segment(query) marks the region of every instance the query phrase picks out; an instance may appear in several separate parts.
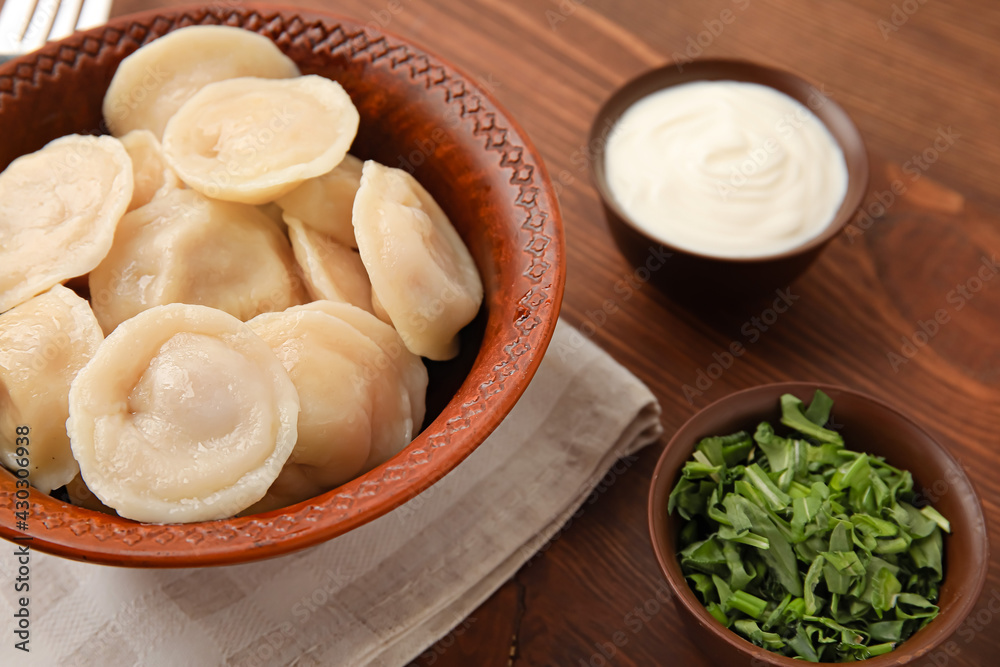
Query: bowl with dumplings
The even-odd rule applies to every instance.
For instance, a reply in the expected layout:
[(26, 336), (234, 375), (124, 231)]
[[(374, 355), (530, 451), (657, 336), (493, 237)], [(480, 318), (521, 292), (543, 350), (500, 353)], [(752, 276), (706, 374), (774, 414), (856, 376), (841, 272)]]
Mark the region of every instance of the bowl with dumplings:
[(0, 505), (0, 537), (32, 540), (31, 547), (73, 559), (137, 567), (184, 567), (236, 563), (276, 556), (332, 539), (386, 513), (428, 488), (473, 452), (512, 409), (537, 368), (555, 328), (565, 279), (562, 219), (543, 162), (521, 129), (464, 74), (414, 45), (336, 16), (250, 4), (158, 10), (119, 18), (0, 66), (0, 123), (8, 138), (0, 148)]

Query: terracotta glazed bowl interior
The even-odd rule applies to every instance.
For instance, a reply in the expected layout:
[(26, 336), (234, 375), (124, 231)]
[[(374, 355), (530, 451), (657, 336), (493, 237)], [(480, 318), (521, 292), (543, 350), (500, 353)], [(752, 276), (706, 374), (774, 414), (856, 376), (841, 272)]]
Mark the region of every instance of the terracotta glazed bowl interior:
[[(278, 511), (243, 518), (182, 525), (148, 525), (79, 508), (32, 490), (29, 529), (33, 548), (77, 559), (121, 565), (171, 567), (232, 563), (274, 556), (330, 539), (390, 511), (440, 479), (478, 446), (512, 408), (534, 374), (555, 328), (564, 285), (563, 236), (560, 214), (542, 161), (526, 136), (489, 95), (452, 66), (397, 37), (373, 33), (361, 23), (326, 14), (242, 3), (234, 5), (164, 9), (123, 17), (0, 66), (0, 167), (62, 135), (102, 132), (101, 101), (119, 62), (139, 47), (172, 30), (192, 24), (223, 24), (249, 29), (269, 37), (308, 74), (319, 74), (340, 81), (360, 111), (362, 122), (351, 153), (410, 170), (443, 207), (469, 247), (482, 275), (486, 297), (478, 317), (461, 334), (462, 353), (453, 361), (429, 364), (428, 417), (419, 436), (399, 455), (365, 475), (315, 499)], [(0, 505), (12, 507), (16, 481), (7, 471), (0, 471)], [(0, 516), (0, 535), (9, 538), (22, 535), (14, 526), (12, 511)]]
[[(869, 164), (866, 149), (860, 132), (844, 110), (818, 87), (792, 73), (746, 61), (732, 60), (697, 60), (686, 64), (669, 64), (641, 75), (615, 91), (598, 112), (591, 129), (589, 143), (592, 177), (602, 200), (609, 227), (623, 255), (636, 267), (645, 266), (652, 271), (652, 282), (672, 296), (682, 300), (727, 297), (750, 297), (786, 287), (816, 259), (820, 252), (850, 221), (863, 201), (869, 182)], [(834, 218), (820, 235), (790, 250), (765, 256), (749, 258), (722, 258), (688, 250), (651, 235), (633, 221), (615, 199), (608, 184), (605, 169), (605, 152), (608, 136), (621, 116), (637, 101), (659, 90), (689, 82), (721, 80), (757, 83), (778, 90), (809, 108), (827, 127), (844, 153), (848, 171), (847, 192)], [(673, 255), (664, 261), (657, 261), (665, 252)]]
[(661, 568), (673, 592), (675, 603), (694, 641), (717, 665), (768, 665), (786, 667), (805, 664), (758, 647), (719, 624), (702, 605), (686, 581), (677, 558), (677, 538), (683, 520), (667, 513), (668, 495), (679, 478), (681, 469), (702, 437), (732, 433), (744, 429), (753, 430), (760, 421), (768, 420), (776, 424), (780, 416), (779, 397), (788, 392), (808, 403), (817, 387), (827, 393), (834, 401), (831, 417), (849, 448), (885, 457), (888, 463), (912, 472), (917, 492), (922, 492), (951, 523), (952, 533), (945, 536), (945, 571), (940, 593), (938, 617), (890, 653), (863, 661), (871, 667), (907, 664), (927, 654), (958, 629), (975, 604), (985, 582), (989, 558), (988, 537), (979, 498), (960, 464), (924, 430), (897, 410), (869, 396), (845, 388), (820, 384), (796, 382), (765, 385), (741, 391), (719, 400), (696, 414), (678, 430), (666, 447), (655, 470), (650, 491), (648, 513), (653, 546)]

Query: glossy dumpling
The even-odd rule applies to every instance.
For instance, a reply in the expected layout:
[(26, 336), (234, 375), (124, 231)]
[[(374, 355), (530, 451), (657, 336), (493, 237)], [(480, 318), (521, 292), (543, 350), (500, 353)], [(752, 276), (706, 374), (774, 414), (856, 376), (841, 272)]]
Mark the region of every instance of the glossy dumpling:
[[(354, 327), (363, 334), (373, 340), (382, 350), (382, 355), (376, 359), (374, 364), (364, 369), (366, 377), (371, 377), (390, 364), (394, 366), (408, 395), (411, 412), (413, 434), (419, 432), (425, 416), (426, 396), (428, 381), (428, 372), (420, 357), (409, 351), (396, 330), (370, 313), (349, 304), (323, 300), (318, 300), (307, 304), (290, 308), (287, 312), (291, 313), (303, 310), (318, 310), (338, 318)], [(397, 452), (394, 451), (379, 460), (379, 453), (373, 458), (372, 465), (379, 465)]]
[(274, 223), (256, 207), (208, 199), (193, 190), (175, 188), (123, 217), (109, 255), (89, 276), (92, 307), (105, 332), (110, 332), (121, 322), (152, 306), (170, 303), (185, 303), (205, 305), (220, 309), (245, 321), (263, 312), (278, 311), (308, 300), (288, 242)]
[(285, 214), (301, 221), (309, 227), (328, 236), (341, 245), (357, 248), (352, 221), (352, 212), (354, 199), (360, 184), (363, 162), (349, 153), (338, 166), (325, 174), (306, 181), (287, 194), (276, 200), (276, 204), (281, 207)]
[(152, 308), (123, 323), (103, 343), (92, 360), (79, 372), (70, 389), (67, 429), (84, 482), (99, 500), (126, 518), (153, 523), (177, 523), (221, 519), (236, 515), (262, 498), (279, 473), (295, 445), (299, 401), (293, 384), (270, 348), (243, 323), (222, 311), (198, 305), (173, 304)]
[(53, 141), (37, 152), (15, 159), (0, 176), (0, 312), (5, 311), (67, 279), (86, 274), (100, 263), (111, 247), (116, 226), (126, 210), (132, 196), (133, 182), (131, 161), (121, 143), (115, 138), (71, 135)]
[(296, 485), (280, 485), (271, 495), (273, 501), (258, 509), (296, 502), (340, 485), (373, 467), (375, 461), (402, 449), (412, 439), (413, 429), (409, 400), (395, 367), (391, 364), (377, 365), (383, 351), (374, 341), (343, 320), (318, 310), (293, 309), (282, 313), (263, 314), (247, 324), (272, 347), (296, 386), (301, 402), (298, 441), (286, 467), (295, 465), (299, 470), (282, 474), (302, 480)]
[(128, 212), (149, 203), (158, 192), (165, 187), (183, 187), (176, 175), (166, 162), (162, 152), (162, 147), (156, 136), (147, 130), (133, 130), (120, 139), (132, 162), (134, 186), (131, 202), (128, 207)]
[(370, 281), (359, 254), (322, 233), (307, 226), (297, 219), (285, 214), (285, 218), (294, 255), (302, 271), (306, 287), (313, 298), (349, 303), (371, 312), (372, 308)]
[(483, 298), (483, 286), (476, 266), (466, 246), (441, 208), (426, 190), (407, 172), (368, 161), (364, 164), (362, 180), (353, 208), (353, 223), (360, 253), (380, 305), (411, 351), (434, 360), (449, 360), (458, 354), (458, 332), (476, 316)]
[(69, 483), (80, 470), (71, 451), (65, 424), (68, 413), (68, 396), (71, 383), (78, 372), (92, 357), (103, 339), (103, 334), (87, 302), (65, 287), (57, 285), (0, 316), (0, 459), (6, 469), (14, 471), (17, 466), (17, 427), (28, 427), (28, 482), (45, 493)]
[(170, 119), (164, 132), (163, 145), (167, 160), (186, 184), (210, 197), (252, 204), (267, 203), (287, 193), (304, 181), (330, 171), (343, 160), (355, 137), (359, 123), (359, 113), (340, 84), (316, 74), (285, 80), (241, 78), (209, 84), (197, 93)]
[(144, 46), (123, 60), (116, 71), (103, 101), (103, 115), (112, 134), (119, 137), (135, 129), (147, 129), (160, 139), (168, 121), (186, 101), (207, 84), (237, 77), (288, 78), (300, 75), (297, 66), (266, 37), (250, 31), (228, 26), (190, 26), (169, 33)]

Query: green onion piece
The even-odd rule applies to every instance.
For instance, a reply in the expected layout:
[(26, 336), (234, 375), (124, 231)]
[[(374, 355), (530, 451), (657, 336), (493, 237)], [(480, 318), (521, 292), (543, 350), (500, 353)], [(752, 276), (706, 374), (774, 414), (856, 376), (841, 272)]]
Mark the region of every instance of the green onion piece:
[(804, 414), (802, 401), (791, 394), (783, 394), (780, 399), (782, 412), (781, 423), (805, 435), (813, 437), (819, 442), (843, 445), (843, 439), (839, 434), (814, 423)]
[(810, 662), (819, 662), (819, 657), (808, 636), (804, 627), (799, 625), (794, 636), (787, 640), (788, 646), (795, 651), (795, 657), (799, 657)]
[(758, 464), (755, 463), (747, 467), (745, 474), (748, 480), (755, 488), (771, 509), (776, 510), (783, 510), (788, 506), (791, 500), (788, 495), (783, 492), (772, 482), (767, 473), (762, 470)]
[(902, 636), (904, 620), (894, 620), (892, 621), (881, 621), (873, 623), (868, 626), (868, 630), (872, 638), (881, 642), (898, 642)]
[(943, 551), (942, 534), (940, 530), (936, 530), (927, 537), (916, 540), (910, 546), (909, 554), (917, 568), (927, 568), (934, 571), (939, 580), (943, 574), (942, 559)]
[(804, 412), (804, 416), (811, 422), (821, 427), (825, 425), (829, 419), (833, 403), (833, 401), (827, 394), (817, 389), (809, 406)]
[(713, 601), (706, 605), (706, 608), (713, 617), (721, 624), (728, 628), (730, 624), (730, 620), (719, 604)]
[(935, 522), (944, 532), (951, 533), (950, 522), (931, 506), (925, 506), (920, 511), (921, 514)]
[(764, 613), (767, 607), (767, 602), (744, 591), (737, 591), (728, 598), (728, 604), (730, 608), (739, 610), (755, 619), (759, 619)]
[(879, 644), (866, 647), (866, 654), (865, 658), (881, 655), (888, 653), (895, 649), (897, 643), (893, 642)]

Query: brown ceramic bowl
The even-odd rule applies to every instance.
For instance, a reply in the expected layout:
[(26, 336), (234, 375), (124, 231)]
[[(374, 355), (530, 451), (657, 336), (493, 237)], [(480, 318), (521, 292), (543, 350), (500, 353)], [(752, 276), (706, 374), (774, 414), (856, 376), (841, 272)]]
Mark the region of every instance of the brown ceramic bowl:
[[(537, 368), (556, 325), (564, 284), (564, 245), (561, 218), (543, 162), (523, 132), (487, 93), (450, 65), (399, 38), (373, 33), (360, 23), (327, 14), (262, 5), (218, 3), (213, 6), (163, 9), (115, 19), (105, 26), (76, 35), (0, 66), (0, 167), (66, 133), (102, 131), (101, 100), (119, 62), (142, 45), (174, 29), (193, 24), (226, 24), (256, 31), (270, 38), (306, 72), (338, 79), (360, 109), (362, 124), (351, 152), (396, 167), (407, 165), (447, 212), (477, 261), (485, 287), (485, 301), (478, 318), (462, 332), (462, 356), (448, 363), (429, 363), (428, 417), (422, 432), (402, 453), (367, 474), (321, 496), (283, 510), (243, 518), (182, 525), (146, 525), (72, 506), (32, 490), (28, 533), (33, 548), (76, 559), (130, 566), (193, 566), (232, 563), (274, 556), (330, 539), (388, 512), (439, 480), (481, 444), (515, 404)], [(7, 471), (0, 471), (0, 507), (12, 508), (16, 482)], [(13, 511), (0, 512), (0, 535), (9, 539), (23, 534), (15, 528)]]
[(808, 403), (816, 389), (821, 389), (834, 400), (832, 416), (848, 447), (884, 457), (887, 462), (912, 472), (916, 486), (951, 523), (952, 533), (945, 537), (945, 571), (939, 598), (940, 615), (892, 652), (863, 662), (870, 667), (904, 666), (929, 653), (957, 630), (974, 606), (983, 587), (989, 562), (989, 550), (986, 526), (978, 496), (959, 463), (941, 445), (905, 415), (875, 398), (841, 387), (813, 383), (787, 382), (760, 386), (734, 393), (704, 408), (684, 424), (670, 440), (660, 458), (653, 475), (648, 508), (651, 537), (656, 556), (673, 593), (675, 603), (694, 640), (718, 666), (742, 665), (794, 667), (804, 662), (783, 657), (756, 646), (719, 624), (706, 610), (687, 583), (677, 558), (677, 539), (682, 519), (667, 514), (668, 497), (700, 438), (731, 433), (744, 429), (753, 430), (759, 422), (767, 420), (776, 424), (780, 416), (779, 399), (782, 394), (791, 393)]
[[(641, 75), (617, 90), (599, 111), (591, 128), (589, 142), (592, 176), (602, 200), (611, 232), (622, 253), (637, 269), (650, 271), (652, 282), (669, 294), (686, 300), (707, 297), (750, 297), (786, 287), (815, 260), (821, 251), (849, 222), (863, 201), (869, 182), (869, 164), (865, 146), (859, 131), (843, 109), (811, 83), (791, 73), (745, 61), (731, 60), (697, 60), (681, 67), (669, 64)], [(826, 125), (844, 152), (848, 170), (848, 189), (834, 220), (820, 235), (793, 249), (767, 256), (748, 258), (715, 257), (674, 246), (662, 239), (651, 236), (632, 221), (615, 200), (606, 180), (604, 152), (608, 136), (622, 114), (637, 101), (659, 90), (685, 82), (727, 80), (761, 84), (782, 92), (806, 106)], [(659, 260), (664, 252), (673, 254), (664, 261)]]

